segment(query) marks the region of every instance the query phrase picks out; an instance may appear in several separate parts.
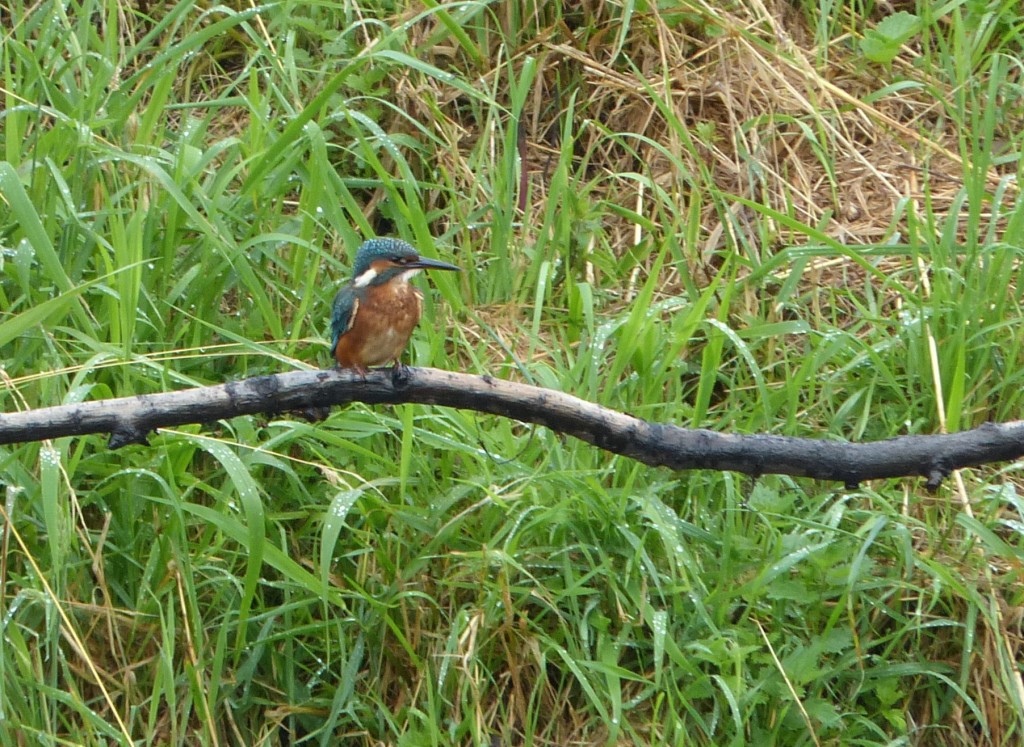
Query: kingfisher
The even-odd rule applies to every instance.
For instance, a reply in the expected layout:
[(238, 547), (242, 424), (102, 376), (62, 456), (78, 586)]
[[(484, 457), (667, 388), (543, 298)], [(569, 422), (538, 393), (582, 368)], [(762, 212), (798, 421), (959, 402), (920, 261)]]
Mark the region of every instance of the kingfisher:
[(340, 289), (333, 300), (331, 321), (332, 343), (331, 353), (340, 367), (353, 369), (365, 377), (369, 367), (394, 362), (395, 372), (401, 371), (400, 358), (422, 313), (422, 292), (410, 284), (409, 280), (424, 269), (462, 271), (458, 266), (422, 257), (407, 241), (391, 238), (376, 238), (365, 241), (356, 252), (352, 280)]

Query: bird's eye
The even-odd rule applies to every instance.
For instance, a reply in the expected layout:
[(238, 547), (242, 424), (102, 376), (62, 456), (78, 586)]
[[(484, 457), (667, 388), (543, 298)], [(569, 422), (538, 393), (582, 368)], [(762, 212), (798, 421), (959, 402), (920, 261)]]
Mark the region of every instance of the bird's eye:
[(391, 260), (397, 264), (409, 264), (410, 258), (406, 256), (400, 255), (395, 255)]

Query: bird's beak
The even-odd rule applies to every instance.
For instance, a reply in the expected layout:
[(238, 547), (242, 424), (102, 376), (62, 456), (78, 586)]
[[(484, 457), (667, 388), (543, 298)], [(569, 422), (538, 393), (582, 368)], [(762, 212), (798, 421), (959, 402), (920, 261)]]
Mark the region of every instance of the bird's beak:
[(461, 272), (462, 268), (448, 263), (423, 257), (419, 257), (418, 259), (405, 265), (406, 268), (427, 269), (434, 269), (452, 271), (457, 271)]

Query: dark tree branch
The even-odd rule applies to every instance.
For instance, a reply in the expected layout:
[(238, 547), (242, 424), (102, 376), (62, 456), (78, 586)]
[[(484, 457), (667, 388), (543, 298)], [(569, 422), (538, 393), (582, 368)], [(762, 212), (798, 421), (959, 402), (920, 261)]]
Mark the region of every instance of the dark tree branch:
[(857, 443), (763, 435), (733, 435), (647, 422), (556, 391), (480, 376), (426, 368), (404, 368), (394, 374), (390, 369), (371, 371), (365, 379), (353, 372), (340, 370), (304, 371), (258, 377), (231, 383), (175, 392), (82, 403), (0, 415), (0, 444), (95, 433), (110, 433), (110, 448), (145, 442), (148, 434), (156, 428), (213, 421), (248, 414), (297, 411), (313, 418), (325, 418), (331, 406), (358, 401), (375, 404), (420, 403), (464, 408), (538, 424), (652, 466), (686, 469), (730, 470), (752, 475), (783, 474), (843, 482), (848, 488), (870, 479), (922, 475), (932, 490), (954, 469), (1019, 458), (1024, 454), (1024, 421), (985, 425), (970, 431), (947, 435), (901, 437), (879, 442)]

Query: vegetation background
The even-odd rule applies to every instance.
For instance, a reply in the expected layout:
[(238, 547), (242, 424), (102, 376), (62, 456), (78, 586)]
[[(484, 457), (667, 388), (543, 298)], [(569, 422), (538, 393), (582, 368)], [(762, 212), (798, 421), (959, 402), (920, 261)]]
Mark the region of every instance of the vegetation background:
[[(857, 440), (956, 430), (1019, 416), (1023, 394), (1020, 269), (1024, 216), (1019, 184), (1024, 137), (1024, 16), (1019, 1), (585, 0), (562, 3), (309, 0), (247, 3), (6, 0), (0, 5), (0, 337), (3, 411), (175, 389), (327, 363), (327, 307), (362, 237), (395, 234), (467, 271), (430, 277), (426, 314), (409, 353), (413, 362), (530, 381), (655, 420), (717, 429)], [(935, 496), (914, 479), (875, 483), (851, 492), (805, 480), (649, 469), (543, 430), (477, 414), (429, 407), (351, 407), (320, 424), (253, 418), (160, 432), (149, 446), (110, 452), (98, 436), (0, 448), (3, 500), (0, 566), (0, 745), (329, 745), (1018, 745), (1024, 737), (1024, 686), (1021, 679), (1024, 548), (1019, 464), (959, 473)]]

